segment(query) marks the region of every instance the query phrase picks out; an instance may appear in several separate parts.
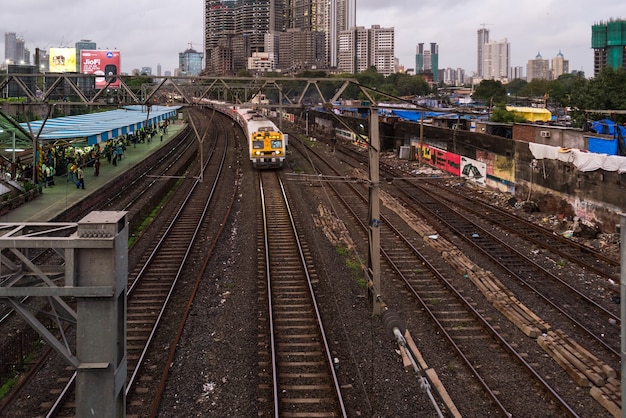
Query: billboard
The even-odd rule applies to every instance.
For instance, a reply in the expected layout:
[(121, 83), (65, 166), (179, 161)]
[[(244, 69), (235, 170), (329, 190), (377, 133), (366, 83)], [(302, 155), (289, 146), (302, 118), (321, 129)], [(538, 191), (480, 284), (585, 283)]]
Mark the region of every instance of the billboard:
[(95, 88), (104, 88), (109, 80), (109, 79), (114, 78), (114, 81), (108, 86), (115, 88), (120, 86), (119, 78), (113, 77), (119, 74), (121, 62), (120, 51), (114, 50), (81, 50), (80, 63), (80, 71), (84, 74), (93, 74), (97, 75), (95, 82)]
[(49, 71), (59, 73), (72, 72), (76, 73), (76, 48), (49, 48)]

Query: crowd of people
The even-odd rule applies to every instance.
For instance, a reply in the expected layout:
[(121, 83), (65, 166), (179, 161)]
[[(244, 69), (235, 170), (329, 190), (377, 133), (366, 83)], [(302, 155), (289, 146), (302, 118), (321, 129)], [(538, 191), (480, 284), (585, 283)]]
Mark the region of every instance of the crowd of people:
[[(18, 181), (31, 181), (35, 178), (37, 183), (44, 188), (55, 186), (55, 179), (65, 175), (67, 182), (71, 182), (81, 189), (85, 189), (85, 170), (92, 167), (94, 176), (100, 176), (101, 159), (106, 159), (107, 163), (116, 166), (123, 158), (129, 146), (135, 147), (139, 144), (151, 142), (156, 135), (160, 133), (162, 141), (163, 135), (167, 133), (168, 123), (166, 122), (158, 126), (143, 128), (107, 141), (87, 146), (77, 146), (66, 143), (58, 143), (50, 146), (45, 149), (40, 148), (39, 153), (42, 159), (40, 167), (34, 167), (32, 163), (23, 164), (18, 156), (14, 162), (2, 160), (0, 169), (5, 178)], [(34, 169), (38, 175), (34, 177)]]

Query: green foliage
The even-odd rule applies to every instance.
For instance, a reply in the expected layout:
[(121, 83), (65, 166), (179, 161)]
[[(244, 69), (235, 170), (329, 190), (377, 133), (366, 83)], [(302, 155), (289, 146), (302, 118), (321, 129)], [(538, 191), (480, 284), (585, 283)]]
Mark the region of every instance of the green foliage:
[(253, 76), (251, 72), (249, 70), (245, 69), (241, 69), (237, 72), (236, 76), (239, 77), (251, 77)]
[(321, 70), (306, 70), (297, 75), (298, 77), (309, 78), (326, 78), (328, 75), (325, 71)]
[(379, 89), (386, 92), (385, 86), (390, 85), (394, 86), (395, 94), (399, 96), (412, 96), (414, 95), (425, 96), (431, 93), (431, 90), (427, 82), (420, 76), (413, 76), (403, 73), (394, 73), (387, 77), (385, 85)]
[(499, 103), (504, 103), (507, 97), (507, 93), (505, 88), (502, 83), (498, 80), (482, 80), (478, 86), (477, 85), (472, 96), (476, 100), (482, 102), (486, 105), (491, 105)]
[(154, 80), (150, 77), (146, 76), (138, 76), (140, 77), (136, 77), (124, 78), (124, 83), (129, 87), (132, 89), (138, 89), (145, 84), (152, 84)]
[(528, 85), (528, 81), (521, 79), (515, 79), (505, 85), (506, 91), (510, 96), (520, 96), (520, 90), (521, 90)]
[(349, 252), (347, 248), (342, 246), (340, 247), (336, 247), (335, 250), (337, 254), (341, 256), (347, 257), (349, 256)]
[(517, 113), (506, 110), (505, 106), (503, 104), (499, 104), (493, 109), (492, 114), (490, 119), (492, 122), (509, 123), (519, 123), (526, 122), (525, 118)]
[(14, 377), (9, 378), (6, 382), (1, 388), (0, 386), (0, 399), (4, 398), (19, 381), (19, 377), (18, 376), (14, 376)]
[(591, 80), (579, 91), (577, 96), (573, 98), (573, 104), (577, 107), (583, 109), (622, 110), (626, 110), (626, 69), (621, 68), (614, 70), (609, 67), (605, 67), (598, 75), (597, 77)]
[(364, 71), (355, 75), (354, 76), (359, 83), (366, 86), (374, 88), (375, 87), (377, 88), (381, 86), (385, 83), (385, 76), (377, 71), (375, 67), (371, 67)]
[(582, 75), (569, 73), (561, 75), (558, 79), (552, 81), (549, 86), (548, 92), (549, 100), (558, 106), (563, 107), (571, 106), (571, 99), (580, 91), (581, 91), (588, 82)]
[(534, 79), (525, 86), (519, 90), (518, 95), (527, 97), (532, 98), (540, 98), (545, 97), (548, 92), (550, 84), (549, 80)]

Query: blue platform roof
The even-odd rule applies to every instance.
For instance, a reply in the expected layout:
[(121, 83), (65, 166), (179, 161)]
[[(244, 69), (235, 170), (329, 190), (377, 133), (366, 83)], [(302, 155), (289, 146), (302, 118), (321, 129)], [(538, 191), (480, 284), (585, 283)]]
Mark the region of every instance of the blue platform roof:
[[(175, 116), (180, 106), (152, 106), (148, 113), (145, 106), (128, 106), (123, 108), (110, 111), (88, 114), (47, 119), (39, 138), (43, 140), (59, 140), (64, 139), (69, 140), (83, 138), (90, 145), (101, 142), (134, 132), (148, 125), (155, 125), (164, 120), (169, 119)], [(35, 121), (30, 123), (33, 133), (37, 133), (42, 125), (43, 121)], [(28, 131), (28, 124), (22, 122), (21, 126)]]

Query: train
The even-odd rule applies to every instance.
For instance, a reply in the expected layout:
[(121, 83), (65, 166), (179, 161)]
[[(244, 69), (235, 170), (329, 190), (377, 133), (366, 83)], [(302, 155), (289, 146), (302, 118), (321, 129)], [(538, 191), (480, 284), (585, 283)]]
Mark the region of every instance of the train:
[(346, 129), (340, 128), (335, 128), (335, 136), (337, 140), (349, 141), (354, 145), (363, 148), (367, 148), (367, 143), (368, 137), (363, 135), (358, 135), (352, 131)]
[(232, 119), (242, 128), (247, 140), (249, 158), (254, 168), (263, 169), (282, 168), (285, 163), (286, 154), (288, 142), (288, 136), (284, 133), (266, 116), (251, 107), (241, 106), (235, 106), (232, 104), (204, 99), (198, 101), (204, 105), (226, 115)]

